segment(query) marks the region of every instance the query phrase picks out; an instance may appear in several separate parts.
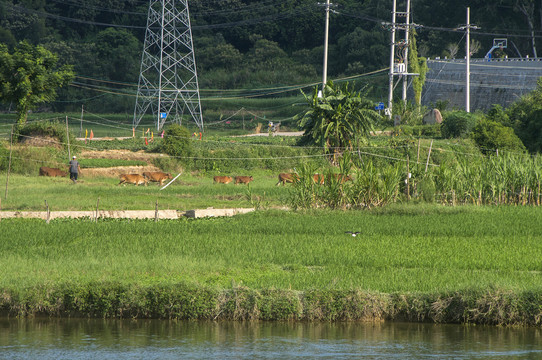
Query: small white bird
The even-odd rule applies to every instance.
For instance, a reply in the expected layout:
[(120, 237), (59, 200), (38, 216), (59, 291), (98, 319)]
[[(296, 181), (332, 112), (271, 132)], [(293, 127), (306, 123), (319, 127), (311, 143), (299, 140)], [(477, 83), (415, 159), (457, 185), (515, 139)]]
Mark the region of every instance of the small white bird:
[(359, 232), (355, 232), (347, 231), (344, 233), (350, 234), (354, 237), (358, 235), (356, 234), (362, 233), (358, 231)]

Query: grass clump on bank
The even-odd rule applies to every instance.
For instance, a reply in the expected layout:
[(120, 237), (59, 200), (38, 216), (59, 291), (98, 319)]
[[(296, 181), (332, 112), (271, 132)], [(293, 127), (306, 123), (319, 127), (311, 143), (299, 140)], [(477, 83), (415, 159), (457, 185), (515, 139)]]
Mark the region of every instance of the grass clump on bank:
[[(3, 234), (9, 234), (0, 244), (0, 262), (4, 265), (0, 271), (0, 307), (4, 313), (29, 315), (40, 312), (63, 316), (74, 314), (91, 316), (185, 318), (347, 320), (376, 319), (503, 324), (520, 323), (539, 325), (542, 294), (539, 260), (542, 256), (540, 214), (535, 207), (460, 208), (392, 206), (372, 212), (339, 212), (323, 211), (304, 213), (266, 211), (229, 218), (153, 222), (121, 220), (98, 221), (54, 220), (49, 224), (36, 220), (2, 220)], [(356, 238), (344, 231), (362, 231)]]

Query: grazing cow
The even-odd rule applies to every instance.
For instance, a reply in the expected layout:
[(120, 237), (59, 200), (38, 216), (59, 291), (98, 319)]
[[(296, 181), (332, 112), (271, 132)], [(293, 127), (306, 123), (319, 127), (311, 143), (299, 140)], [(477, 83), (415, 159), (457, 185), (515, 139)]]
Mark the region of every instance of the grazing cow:
[(253, 177), (251, 176), (235, 176), (235, 183), (236, 185), (240, 183), (243, 184), (249, 184), (252, 180), (253, 182)]
[(40, 167), (39, 171), (39, 175), (42, 176), (57, 177), (57, 176), (61, 177), (65, 177), (69, 174), (67, 172), (60, 170), (62, 169), (45, 167)]
[(214, 176), (213, 180), (215, 184), (216, 183), (220, 183), (227, 184), (233, 181), (233, 178), (230, 176)]
[(287, 183), (293, 183), (299, 181), (299, 176), (295, 173), (280, 173), (278, 176), (279, 180), (277, 184), (278, 187), (282, 182), (282, 185), (285, 185)]
[(164, 181), (168, 179), (172, 179), (171, 175), (169, 173), (159, 172), (143, 172), (143, 176), (149, 181), (155, 182), (159, 182), (161, 187), (162, 186)]
[(332, 177), (338, 182), (342, 184), (347, 181), (351, 181), (352, 179), (349, 175), (339, 174), (328, 174), (325, 178), (323, 174), (314, 174), (313, 177), (314, 182), (322, 186), (325, 182), (329, 183), (331, 181)]
[(327, 182), (328, 180), (328, 183), (331, 179), (331, 176), (333, 176), (336, 180), (338, 182), (341, 184), (342, 184), (347, 181), (351, 181), (352, 179), (349, 175), (339, 174), (328, 174)]
[(321, 185), (325, 184), (324, 183), (324, 175), (322, 174), (314, 174), (313, 177), (313, 181), (318, 184)]
[(146, 187), (148, 182), (146, 178), (139, 174), (122, 174), (119, 176), (121, 181), (120, 181), (118, 185), (127, 183), (136, 185), (137, 186), (143, 183)]

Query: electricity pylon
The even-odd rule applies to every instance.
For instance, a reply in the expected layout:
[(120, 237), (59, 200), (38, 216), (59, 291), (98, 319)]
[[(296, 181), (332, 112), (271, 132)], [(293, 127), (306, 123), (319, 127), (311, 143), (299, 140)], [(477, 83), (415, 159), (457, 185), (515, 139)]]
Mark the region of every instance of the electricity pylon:
[(134, 111), (133, 126), (137, 127), (143, 117), (150, 109), (155, 120), (157, 130), (161, 130), (166, 122), (175, 122), (181, 124), (185, 112), (192, 117), (199, 129), (203, 132), (203, 123), (199, 90), (188, 7), (188, 0), (149, 0), (149, 9), (139, 77), (137, 97)]

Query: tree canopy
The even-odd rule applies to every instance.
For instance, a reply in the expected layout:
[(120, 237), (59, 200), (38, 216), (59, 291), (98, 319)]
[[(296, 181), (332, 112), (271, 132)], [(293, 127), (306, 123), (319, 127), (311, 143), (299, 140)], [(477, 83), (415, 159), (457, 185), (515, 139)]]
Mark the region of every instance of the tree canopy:
[(302, 141), (306, 143), (324, 147), (327, 152), (337, 153), (345, 149), (352, 149), (362, 137), (367, 136), (373, 128), (374, 124), (380, 119), (380, 115), (374, 110), (375, 104), (366, 97), (364, 91), (356, 91), (353, 86), (346, 83), (338, 85), (328, 82), (325, 87), (321, 97), (318, 96), (318, 90), (315, 86), (312, 95), (305, 95), (309, 108), (300, 119), (299, 126), (305, 130)]
[(73, 77), (73, 72), (70, 65), (57, 66), (58, 60), (57, 56), (41, 46), (34, 46), (23, 40), (11, 54), (6, 45), (0, 44), (0, 99), (4, 102), (13, 103), (16, 109), (18, 126), (22, 127), (26, 122), (28, 111), (39, 104), (53, 101), (56, 97), (58, 88), (68, 83)]

